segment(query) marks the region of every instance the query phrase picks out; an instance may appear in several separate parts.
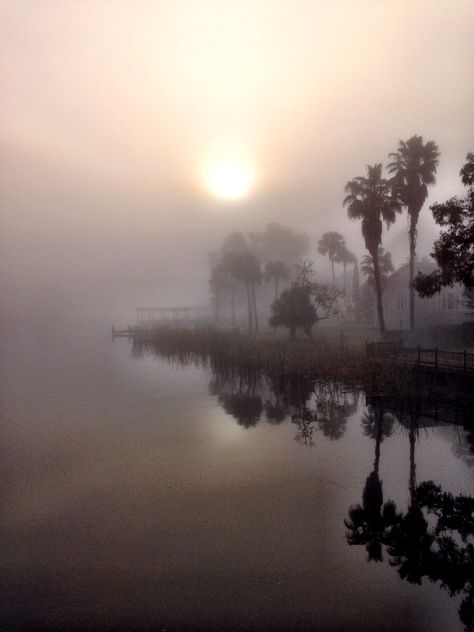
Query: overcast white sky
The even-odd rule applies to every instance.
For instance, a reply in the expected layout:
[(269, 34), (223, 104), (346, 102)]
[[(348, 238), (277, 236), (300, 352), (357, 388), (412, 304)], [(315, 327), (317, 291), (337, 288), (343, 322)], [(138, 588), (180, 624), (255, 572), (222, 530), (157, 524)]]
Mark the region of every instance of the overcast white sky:
[[(57, 302), (72, 300), (72, 291), (82, 301), (107, 310), (143, 302), (160, 304), (176, 300), (184, 293), (196, 299), (206, 295), (205, 257), (231, 229), (258, 230), (272, 220), (309, 232), (315, 250), (317, 239), (324, 230), (340, 230), (357, 254), (364, 254), (359, 224), (349, 223), (342, 205), (344, 183), (356, 175), (363, 175), (366, 163), (385, 162), (399, 141), (416, 133), (439, 144), (441, 155), (437, 185), (431, 190), (430, 201), (441, 200), (460, 191), (458, 173), (467, 152), (474, 149), (474, 85), (472, 74), (474, 55), (474, 2), (470, 0), (334, 0), (330, 1), (226, 0), (83, 0), (79, 1), (3, 0), (0, 4), (0, 115), (1, 279), (3, 295), (28, 305), (29, 297), (42, 295)], [(234, 152), (255, 174), (255, 187), (245, 199), (228, 203), (213, 197), (202, 183), (203, 171), (214, 155)], [(399, 264), (407, 256), (406, 219), (402, 215), (384, 242)], [(419, 254), (428, 253), (436, 233), (427, 204), (419, 224)]]

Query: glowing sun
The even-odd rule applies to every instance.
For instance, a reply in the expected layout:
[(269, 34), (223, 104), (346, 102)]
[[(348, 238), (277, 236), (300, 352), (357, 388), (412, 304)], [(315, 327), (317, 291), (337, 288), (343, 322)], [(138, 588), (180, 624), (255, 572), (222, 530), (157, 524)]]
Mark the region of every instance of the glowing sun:
[(231, 159), (224, 159), (210, 166), (206, 179), (207, 186), (212, 193), (219, 197), (230, 199), (238, 199), (247, 195), (251, 188), (253, 180), (250, 170), (241, 163)]

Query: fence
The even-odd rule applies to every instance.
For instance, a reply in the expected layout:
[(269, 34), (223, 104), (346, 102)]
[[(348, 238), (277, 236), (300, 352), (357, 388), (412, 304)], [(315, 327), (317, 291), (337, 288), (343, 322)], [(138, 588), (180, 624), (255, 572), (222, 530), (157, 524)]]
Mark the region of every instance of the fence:
[(404, 347), (402, 341), (395, 342), (384, 342), (366, 343), (366, 352), (368, 356), (378, 356), (395, 357), (398, 361), (415, 365), (432, 367), (435, 369), (451, 369), (466, 372), (474, 371), (474, 353), (465, 350), (461, 352), (440, 350), (436, 348), (427, 349), (418, 347), (414, 348)]

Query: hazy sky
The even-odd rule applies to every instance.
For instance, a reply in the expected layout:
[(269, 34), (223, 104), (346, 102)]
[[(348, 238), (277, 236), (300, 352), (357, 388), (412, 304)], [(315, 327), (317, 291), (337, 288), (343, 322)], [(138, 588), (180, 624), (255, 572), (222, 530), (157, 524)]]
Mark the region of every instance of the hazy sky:
[[(474, 150), (474, 83), (471, 76), (474, 58), (474, 1), (466, 0), (259, 1), (255, 0), (77, 0), (73, 1), (3, 0), (0, 4), (0, 165), (2, 294), (30, 304), (31, 297), (46, 296), (54, 303), (70, 301), (73, 294), (96, 309), (133, 308), (138, 301), (158, 304), (176, 300), (185, 291), (194, 299), (206, 295), (205, 257), (231, 229), (260, 230), (269, 221), (278, 221), (308, 232), (315, 244), (323, 230), (340, 229), (353, 249), (363, 255), (359, 223), (348, 223), (342, 204), (344, 185), (349, 178), (364, 174), (366, 163), (386, 162), (388, 152), (395, 150), (399, 139), (418, 133), (437, 142), (442, 153), (437, 184), (431, 192), (431, 201), (460, 192), (458, 173), (468, 150)], [(213, 161), (231, 154), (254, 175), (254, 187), (245, 199), (230, 202), (214, 197), (203, 184), (204, 173)], [(385, 240), (398, 264), (407, 256), (406, 219), (402, 215)], [(420, 223), (420, 255), (429, 251), (436, 232), (427, 205)]]

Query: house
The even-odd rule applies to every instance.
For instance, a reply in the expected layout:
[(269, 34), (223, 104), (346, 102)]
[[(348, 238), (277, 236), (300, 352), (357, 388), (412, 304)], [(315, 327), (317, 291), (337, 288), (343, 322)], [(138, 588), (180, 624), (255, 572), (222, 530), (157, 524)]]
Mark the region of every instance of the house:
[[(463, 300), (463, 285), (457, 284), (452, 287), (443, 288), (441, 292), (429, 298), (421, 298), (415, 291), (415, 328), (431, 327), (437, 325), (455, 325), (467, 321), (466, 310)], [(401, 330), (410, 328), (409, 287), (409, 263), (406, 263), (388, 277), (383, 294), (383, 300), (386, 330)], [(436, 264), (424, 259), (415, 263), (415, 276), (419, 273), (428, 274), (437, 270)]]

